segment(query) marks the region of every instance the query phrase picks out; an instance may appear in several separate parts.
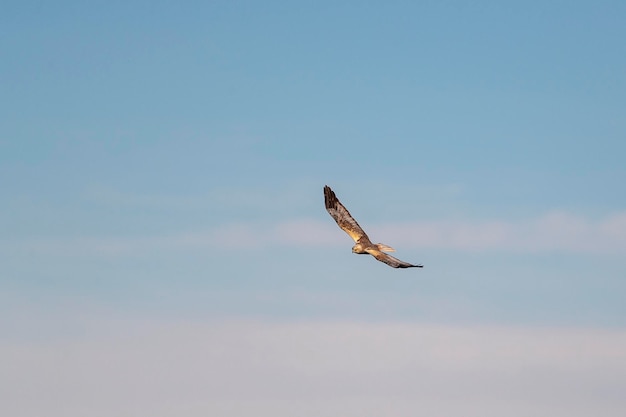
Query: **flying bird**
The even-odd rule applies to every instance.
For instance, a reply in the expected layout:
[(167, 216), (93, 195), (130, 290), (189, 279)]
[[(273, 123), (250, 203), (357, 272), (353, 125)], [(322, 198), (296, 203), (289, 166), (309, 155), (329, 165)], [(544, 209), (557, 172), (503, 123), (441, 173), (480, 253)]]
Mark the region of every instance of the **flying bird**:
[(345, 207), (340, 202), (330, 187), (324, 186), (325, 205), (326, 209), (341, 229), (345, 231), (355, 242), (351, 252), (358, 254), (370, 254), (376, 259), (394, 268), (408, 268), (415, 267), (422, 268), (424, 265), (416, 265), (405, 262), (383, 252), (393, 252), (396, 250), (391, 247), (381, 243), (373, 244), (367, 235)]

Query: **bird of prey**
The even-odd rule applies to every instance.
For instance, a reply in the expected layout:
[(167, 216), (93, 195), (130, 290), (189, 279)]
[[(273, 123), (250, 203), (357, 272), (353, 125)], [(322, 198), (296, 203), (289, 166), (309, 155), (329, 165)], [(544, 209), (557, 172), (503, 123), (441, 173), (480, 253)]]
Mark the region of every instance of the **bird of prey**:
[(351, 252), (358, 254), (370, 254), (376, 259), (394, 268), (408, 268), (415, 267), (422, 268), (424, 265), (416, 265), (405, 262), (398, 259), (383, 252), (393, 252), (396, 250), (382, 243), (373, 244), (367, 235), (345, 207), (340, 202), (330, 187), (324, 186), (325, 205), (326, 209), (341, 229), (345, 231), (355, 242)]

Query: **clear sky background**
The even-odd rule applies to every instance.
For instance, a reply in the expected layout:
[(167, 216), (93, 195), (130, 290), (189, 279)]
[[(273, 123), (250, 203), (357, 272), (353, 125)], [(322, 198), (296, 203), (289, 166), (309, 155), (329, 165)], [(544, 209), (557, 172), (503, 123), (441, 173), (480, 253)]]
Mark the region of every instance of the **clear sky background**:
[[(0, 409), (13, 416), (165, 416), (230, 415), (307, 416), (427, 415), (434, 416), (622, 415), (626, 403), (626, 206), (626, 3), (617, 1), (263, 2), (8, 2), (3, 3), (0, 18), (0, 391)], [(394, 270), (368, 256), (351, 255), (352, 242), (324, 210), (322, 188), (327, 183), (373, 239), (394, 246), (400, 259), (425, 265), (424, 269)]]

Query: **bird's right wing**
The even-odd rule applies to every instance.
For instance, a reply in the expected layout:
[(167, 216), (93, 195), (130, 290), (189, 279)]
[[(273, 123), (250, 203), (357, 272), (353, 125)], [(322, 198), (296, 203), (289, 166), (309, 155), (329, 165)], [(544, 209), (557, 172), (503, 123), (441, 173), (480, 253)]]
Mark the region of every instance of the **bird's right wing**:
[(370, 247), (365, 249), (366, 251), (379, 261), (384, 263), (394, 268), (408, 268), (415, 267), (422, 268), (424, 265), (416, 265), (405, 262), (383, 252), (376, 249)]

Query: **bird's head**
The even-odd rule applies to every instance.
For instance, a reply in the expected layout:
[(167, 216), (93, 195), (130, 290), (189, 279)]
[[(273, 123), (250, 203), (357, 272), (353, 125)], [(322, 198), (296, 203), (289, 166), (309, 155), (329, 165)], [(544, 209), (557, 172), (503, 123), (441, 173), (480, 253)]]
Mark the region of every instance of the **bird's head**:
[(356, 243), (352, 248), (352, 252), (360, 254), (365, 252), (362, 244), (360, 243)]

